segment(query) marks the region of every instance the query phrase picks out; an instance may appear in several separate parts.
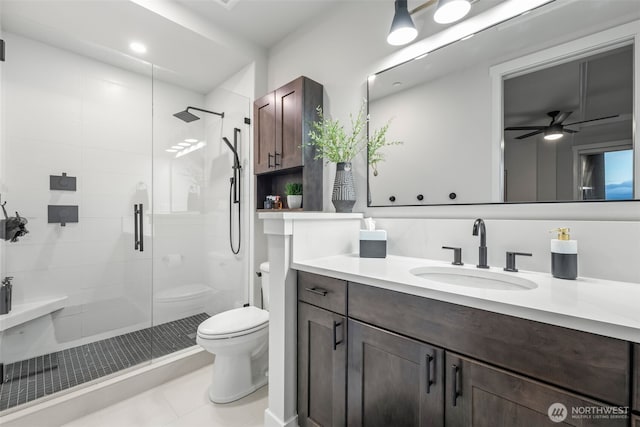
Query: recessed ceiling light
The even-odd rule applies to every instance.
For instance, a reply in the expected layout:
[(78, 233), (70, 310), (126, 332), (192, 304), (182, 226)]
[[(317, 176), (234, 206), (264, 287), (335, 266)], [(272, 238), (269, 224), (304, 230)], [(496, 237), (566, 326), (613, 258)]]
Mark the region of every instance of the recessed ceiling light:
[(191, 143), (185, 142), (179, 142), (181, 143), (176, 144), (180, 146), (187, 147), (191, 146)]
[(393, 86), (395, 87), (403, 85), (402, 84), (402, 82), (396, 81), (397, 82), (393, 82), (392, 85)]
[(188, 143), (194, 143), (198, 142), (198, 140), (193, 138), (190, 138), (183, 140)]
[(178, 150), (172, 149), (166, 149), (165, 151), (170, 153), (174, 153), (178, 152)]
[(452, 23), (461, 19), (469, 12), (471, 5), (469, 0), (439, 0), (436, 11), (434, 15), (434, 20), (440, 24), (447, 24)]
[(131, 42), (129, 46), (132, 51), (136, 53), (143, 54), (147, 52), (147, 48), (143, 43), (137, 42)]
[(175, 145), (170, 148), (177, 150), (181, 150), (185, 147), (179, 145)]

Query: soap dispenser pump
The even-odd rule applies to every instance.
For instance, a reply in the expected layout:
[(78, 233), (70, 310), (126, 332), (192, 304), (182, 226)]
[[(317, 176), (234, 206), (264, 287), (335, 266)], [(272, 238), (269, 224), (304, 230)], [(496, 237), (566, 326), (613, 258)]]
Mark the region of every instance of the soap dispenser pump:
[(569, 228), (564, 227), (551, 230), (551, 232), (557, 232), (557, 239), (551, 239), (551, 272), (553, 277), (572, 280), (577, 278), (577, 257), (578, 249), (577, 240), (570, 240)]
[(1, 281), (0, 292), (0, 315), (4, 314), (8, 314), (11, 310), (12, 300), (12, 286), (11, 281), (14, 277), (6, 277)]

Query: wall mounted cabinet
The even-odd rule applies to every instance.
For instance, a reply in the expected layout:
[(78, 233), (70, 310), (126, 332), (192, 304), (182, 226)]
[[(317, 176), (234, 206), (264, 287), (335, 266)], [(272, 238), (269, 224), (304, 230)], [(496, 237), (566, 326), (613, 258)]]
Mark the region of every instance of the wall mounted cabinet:
[[(630, 402), (637, 404), (639, 368), (632, 369), (632, 344), (625, 341), (365, 285), (299, 272), (298, 277), (299, 313), (299, 411), (302, 426), (313, 425), (387, 426), (391, 425), (438, 426), (552, 425), (548, 412), (553, 403), (563, 403), (567, 424), (584, 426), (634, 426), (639, 421), (625, 417), (573, 417), (572, 408), (628, 407)], [(339, 402), (331, 401), (331, 412), (310, 408), (310, 395), (315, 387), (324, 387), (322, 397), (330, 392), (326, 381), (331, 381), (332, 398), (342, 398), (342, 388), (346, 382), (346, 420), (332, 408), (345, 409)], [(338, 358), (328, 350), (336, 340), (335, 324), (344, 320), (347, 325), (347, 342), (340, 341), (348, 350), (346, 374), (342, 371), (342, 352)], [(316, 311), (325, 312), (326, 318), (321, 319)], [(332, 361), (319, 364), (314, 358)], [(640, 357), (639, 344), (633, 351)], [(313, 423), (306, 417), (313, 412)], [(324, 326), (315, 327), (313, 322)]]
[(303, 184), (303, 210), (322, 210), (323, 163), (321, 159), (315, 159), (316, 150), (308, 145), (310, 125), (318, 118), (317, 107), (323, 107), (323, 89), (322, 85), (306, 77), (300, 77), (254, 101), (254, 172), (257, 176), (257, 206), (261, 207), (265, 196), (270, 194), (284, 196), (284, 185), (288, 182), (298, 182)]

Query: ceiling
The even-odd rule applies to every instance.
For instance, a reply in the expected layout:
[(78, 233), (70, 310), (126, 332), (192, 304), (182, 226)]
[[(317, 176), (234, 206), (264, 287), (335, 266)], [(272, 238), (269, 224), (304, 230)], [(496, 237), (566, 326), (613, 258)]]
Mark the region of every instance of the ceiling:
[[(252, 62), (259, 55), (266, 56), (269, 50), (286, 36), (324, 19), (328, 15), (339, 12), (347, 0), (81, 0), (0, 0), (2, 30), (12, 32), (128, 69), (144, 72), (154, 65), (154, 77), (172, 83), (203, 93), (207, 93), (238, 71)], [(413, 14), (420, 39), (446, 28), (433, 22), (434, 6)], [(361, 4), (363, 19), (354, 25), (354, 31), (379, 34), (366, 26), (367, 8), (374, 4), (379, 7), (381, 1), (389, 4), (389, 26), (393, 15), (393, 0), (352, 0), (347, 1)], [(505, 1), (501, 0), (475, 0), (471, 16)], [(134, 40), (145, 42), (149, 51), (143, 55), (131, 53), (127, 45)], [(412, 10), (422, 4), (425, 0), (408, 0), (408, 8)], [(388, 51), (385, 41), (379, 40), (382, 45), (381, 54)]]

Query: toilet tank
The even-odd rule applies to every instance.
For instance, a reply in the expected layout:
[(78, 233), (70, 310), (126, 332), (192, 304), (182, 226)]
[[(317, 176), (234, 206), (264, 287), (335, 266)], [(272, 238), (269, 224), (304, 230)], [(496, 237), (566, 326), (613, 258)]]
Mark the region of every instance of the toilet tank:
[(260, 264), (261, 278), (261, 284), (263, 300), (263, 309), (268, 310), (269, 308), (269, 262), (264, 262)]

